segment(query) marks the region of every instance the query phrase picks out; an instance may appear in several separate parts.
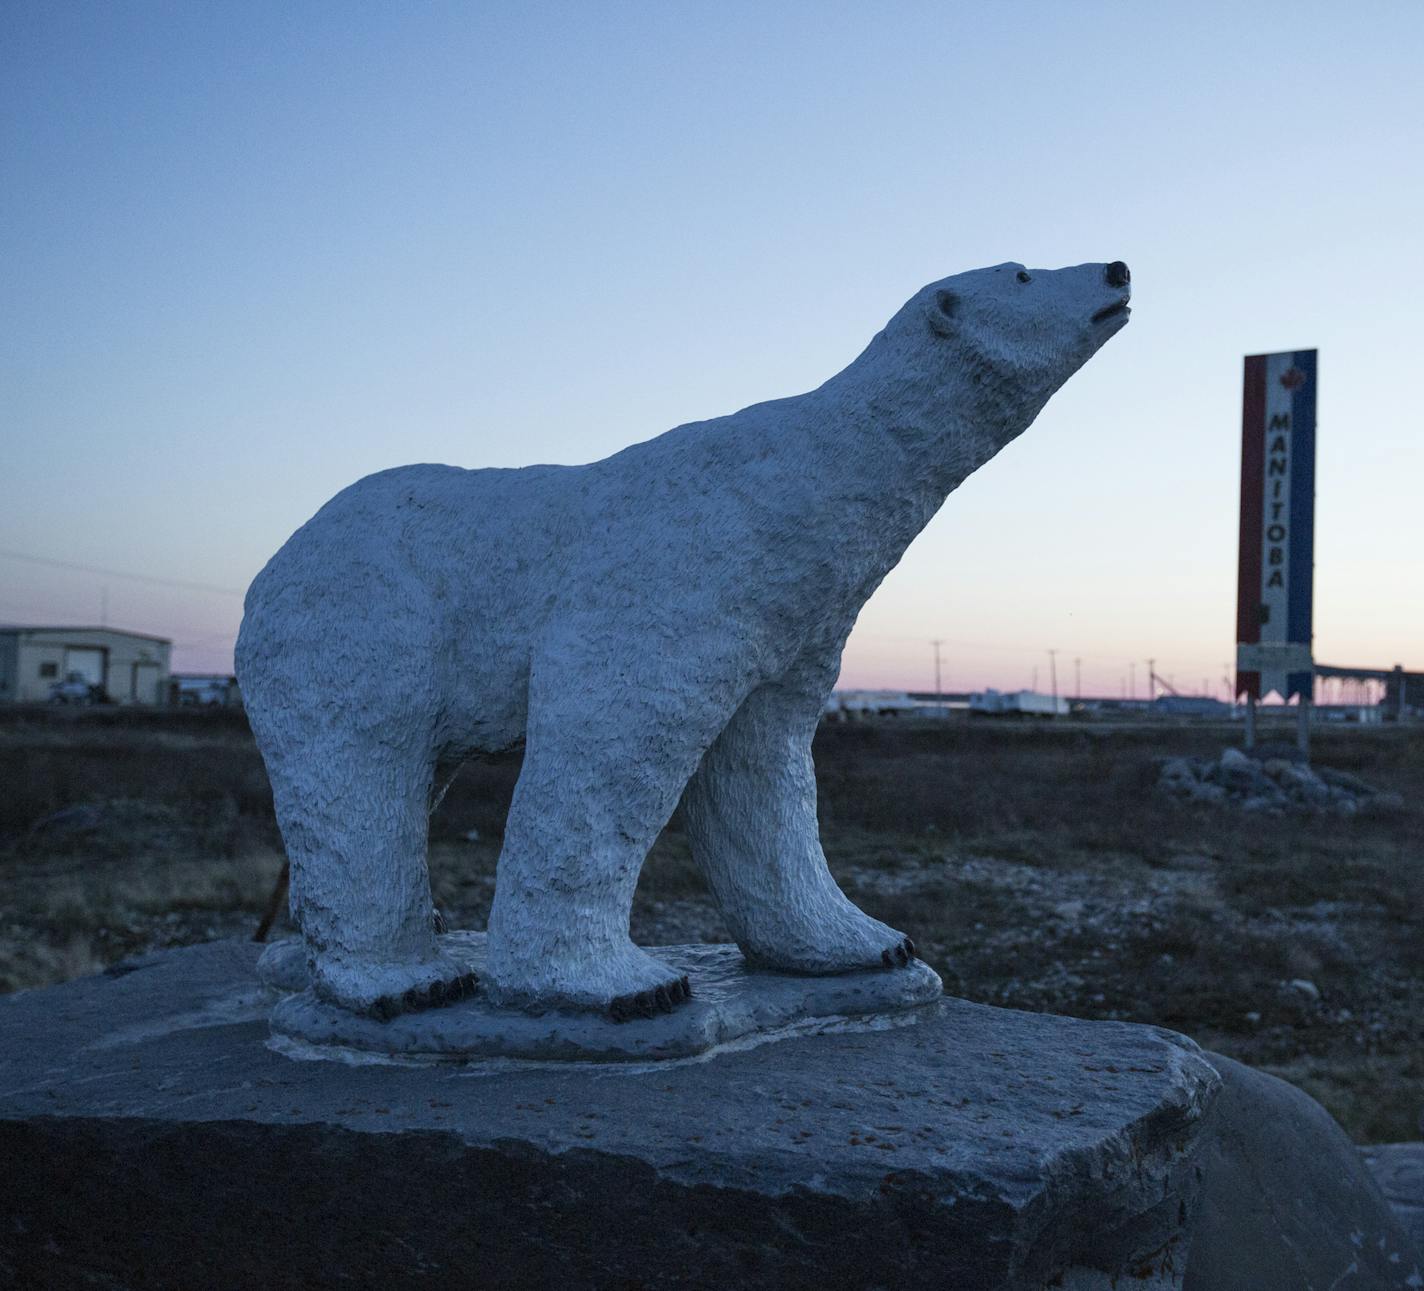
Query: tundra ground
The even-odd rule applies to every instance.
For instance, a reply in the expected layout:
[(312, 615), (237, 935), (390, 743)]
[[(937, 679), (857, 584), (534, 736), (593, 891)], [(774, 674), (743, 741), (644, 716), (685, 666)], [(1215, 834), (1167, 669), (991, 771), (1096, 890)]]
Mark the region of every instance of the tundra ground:
[[(1354, 818), (1244, 815), (1233, 807), (1181, 804), (1154, 789), (1162, 757), (1206, 754), (1239, 737), (1227, 728), (951, 723), (825, 727), (816, 740), (823, 836), (835, 875), (863, 908), (909, 933), (953, 993), (994, 1005), (1168, 1025), (1215, 1049), (1290, 1079), (1321, 1100), (1360, 1143), (1419, 1138), (1424, 1094), (1424, 729), (1329, 729), (1316, 734), (1316, 764), (1349, 771), (1403, 798), (1404, 808)], [(48, 985), (152, 948), (252, 933), (282, 862), (264, 770), (240, 715), (9, 714), (0, 728), (0, 991)], [(513, 761), (466, 766), (432, 820), (431, 870), (436, 899), (452, 926), (481, 927), (492, 896), (502, 821), (519, 765)], [(633, 937), (644, 944), (727, 939), (675, 818), (648, 859), (634, 907)]]

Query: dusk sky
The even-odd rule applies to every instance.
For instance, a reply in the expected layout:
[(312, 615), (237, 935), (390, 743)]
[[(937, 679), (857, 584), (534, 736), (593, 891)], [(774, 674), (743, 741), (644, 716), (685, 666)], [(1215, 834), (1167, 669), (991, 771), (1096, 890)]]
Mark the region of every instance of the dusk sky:
[(1059, 393), (1027, 433), (955, 493), (865, 609), (846, 652), (842, 686), (932, 687), (934, 638), (942, 638), (945, 688), (1048, 686), (1048, 649), (1058, 650), (1060, 689), (1116, 695), (1134, 660), (1140, 695), (1148, 656), (1184, 690), (1214, 690), (1233, 656), (1242, 355), (1317, 346), (1320, 352), (1315, 621), (1318, 662), (1424, 669), (1424, 446), (1416, 387), (1424, 293), (1424, 4), (688, 4), (8, 3), (0, 11), (0, 622), (111, 624), (172, 637), (179, 670), (228, 670), (245, 586), (274, 550), (332, 494), (364, 473), (412, 461), (472, 466), (591, 461), (677, 425), (816, 386), (852, 359), (904, 300), (930, 279), (1010, 259), (1041, 267), (1122, 259), (1133, 271), (1134, 321)]

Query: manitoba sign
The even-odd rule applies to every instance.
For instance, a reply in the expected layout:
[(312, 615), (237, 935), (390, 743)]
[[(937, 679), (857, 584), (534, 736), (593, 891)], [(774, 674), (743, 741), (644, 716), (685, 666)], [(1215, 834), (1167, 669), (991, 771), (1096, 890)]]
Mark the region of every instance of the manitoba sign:
[(1237, 629), (1237, 693), (1257, 700), (1275, 692), (1285, 699), (1298, 695), (1308, 701), (1312, 692), (1312, 610), (1317, 351), (1309, 350), (1246, 357), (1244, 379)]

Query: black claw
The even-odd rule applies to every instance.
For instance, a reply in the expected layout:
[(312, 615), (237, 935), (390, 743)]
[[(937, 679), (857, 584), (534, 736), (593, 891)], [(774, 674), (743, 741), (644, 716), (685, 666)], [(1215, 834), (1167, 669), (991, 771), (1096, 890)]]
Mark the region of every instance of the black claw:
[(635, 1005), (641, 1016), (649, 1019), (655, 1016), (655, 997), (653, 991), (645, 991), (639, 993), (636, 997)]
[(692, 990), (690, 980), (688, 976), (684, 975), (680, 980), (684, 1000), (690, 999), (692, 995)]
[(909, 955), (902, 943), (895, 948), (895, 957), (902, 966), (908, 963), (909, 959)]
[(908, 936), (903, 943), (910, 957), (912, 958), (916, 957), (916, 948), (914, 943)]
[(659, 986), (654, 993), (655, 1005), (661, 1012), (670, 1013), (676, 1003), (669, 986)]
[(436, 909), (432, 911), (432, 923), (433, 931), (438, 935), (448, 933), (448, 924), (443, 914), (440, 910)]
[(623, 1023), (627, 1021), (629, 1016), (626, 998), (620, 997), (612, 1000), (609, 1006), (609, 1015), (615, 1023)]
[(895, 965), (893, 959), (890, 949), (884, 949), (881, 957), (884, 967), (891, 968)]

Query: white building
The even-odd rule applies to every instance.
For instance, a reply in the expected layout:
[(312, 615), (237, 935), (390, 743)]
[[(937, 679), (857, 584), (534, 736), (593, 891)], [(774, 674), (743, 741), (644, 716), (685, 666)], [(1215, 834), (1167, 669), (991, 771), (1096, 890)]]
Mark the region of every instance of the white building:
[(1046, 695), (1029, 690), (1001, 692), (991, 688), (982, 692), (975, 692), (970, 699), (970, 710), (975, 713), (993, 715), (1025, 715), (1046, 717), (1065, 716), (1069, 714), (1070, 706), (1067, 697)]
[(0, 703), (41, 703), (49, 700), (55, 683), (81, 679), (86, 685), (100, 687), (108, 698), (120, 704), (160, 704), (166, 700), (170, 669), (171, 641), (165, 638), (104, 627), (60, 627), (0, 626)]

